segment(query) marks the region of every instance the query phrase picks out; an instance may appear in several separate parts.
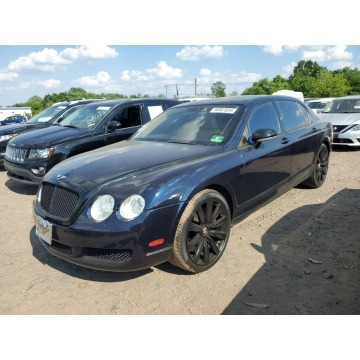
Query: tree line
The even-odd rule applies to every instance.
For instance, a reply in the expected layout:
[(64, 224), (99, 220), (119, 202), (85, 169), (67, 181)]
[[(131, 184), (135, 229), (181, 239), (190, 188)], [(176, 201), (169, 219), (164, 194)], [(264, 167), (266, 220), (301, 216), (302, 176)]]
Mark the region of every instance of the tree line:
[[(332, 71), (310, 60), (300, 60), (294, 68), (293, 73), (287, 78), (277, 75), (271, 80), (265, 78), (253, 83), (251, 87), (245, 89), (241, 95), (269, 95), (279, 90), (287, 89), (302, 92), (305, 98), (338, 97), (348, 95), (360, 94), (360, 72), (357, 68), (353, 69), (347, 67), (338, 70)], [(134, 98), (149, 97), (149, 95), (143, 94), (135, 94), (128, 96), (122, 94), (108, 93), (95, 94), (87, 92), (81, 88), (71, 88), (66, 92), (48, 94), (43, 98), (36, 95), (30, 98), (27, 102), (14, 104), (15, 107), (31, 107), (33, 116), (57, 102), (72, 100), (95, 98), (103, 98), (107, 99), (118, 98)], [(211, 85), (211, 95), (215, 97), (226, 97), (226, 85), (221, 81), (217, 81)], [(229, 96), (237, 96), (238, 92), (234, 91)], [(165, 97), (165, 95), (160, 94), (159, 97)]]

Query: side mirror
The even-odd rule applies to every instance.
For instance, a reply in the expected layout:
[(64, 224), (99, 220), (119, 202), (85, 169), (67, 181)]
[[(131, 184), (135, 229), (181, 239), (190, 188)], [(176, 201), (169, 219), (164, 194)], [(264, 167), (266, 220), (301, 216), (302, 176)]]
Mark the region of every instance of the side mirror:
[(120, 121), (114, 120), (113, 120), (109, 122), (106, 127), (106, 132), (110, 133), (117, 130), (118, 129), (120, 129), (122, 125)]
[(271, 129), (257, 129), (252, 135), (251, 137), (254, 142), (257, 143), (264, 141), (269, 140), (274, 137), (277, 136), (277, 132), (275, 130)]

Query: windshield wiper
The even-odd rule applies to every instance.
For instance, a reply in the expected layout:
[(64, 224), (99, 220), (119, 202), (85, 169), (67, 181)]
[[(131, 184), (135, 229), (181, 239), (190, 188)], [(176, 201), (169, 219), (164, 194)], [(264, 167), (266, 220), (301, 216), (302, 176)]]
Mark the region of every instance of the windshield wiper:
[(60, 126), (72, 128), (77, 128), (77, 126), (71, 125), (63, 125), (59, 124)]

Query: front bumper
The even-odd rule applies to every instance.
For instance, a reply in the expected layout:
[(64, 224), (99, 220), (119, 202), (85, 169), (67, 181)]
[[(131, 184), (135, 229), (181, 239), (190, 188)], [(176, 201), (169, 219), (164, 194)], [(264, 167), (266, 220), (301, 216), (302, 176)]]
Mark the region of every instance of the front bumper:
[[(119, 272), (134, 271), (145, 269), (168, 261), (171, 256), (173, 247), (173, 240), (176, 229), (178, 216), (181, 204), (179, 203), (161, 208), (147, 211), (133, 221), (123, 222), (118, 220), (113, 213), (113, 219), (109, 219), (101, 223), (94, 223), (84, 217), (80, 217), (75, 223), (70, 226), (59, 225), (51, 222), (51, 240), (50, 244), (38, 237), (44, 247), (52, 254), (64, 260), (81, 266), (98, 270)], [(163, 244), (153, 247), (149, 247), (149, 242), (160, 238), (166, 239)], [(37, 216), (43, 217), (36, 208), (36, 200), (34, 200), (33, 209), (34, 220), (37, 225)]]
[(338, 145), (354, 147), (360, 147), (360, 131), (348, 131), (350, 130), (343, 132), (334, 132), (333, 135), (333, 145)]
[(6, 160), (4, 160), (4, 167), (7, 172), (8, 177), (15, 181), (25, 184), (34, 185), (39, 185), (41, 182), (43, 175), (39, 176), (38, 176), (34, 174), (30, 170), (26, 168), (22, 165), (13, 164)]

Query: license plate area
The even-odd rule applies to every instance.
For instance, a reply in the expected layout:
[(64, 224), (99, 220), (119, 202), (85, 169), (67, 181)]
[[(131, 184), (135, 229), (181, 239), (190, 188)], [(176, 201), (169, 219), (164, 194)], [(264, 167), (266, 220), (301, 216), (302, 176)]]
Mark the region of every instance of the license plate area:
[(38, 215), (37, 214), (35, 219), (36, 221), (36, 235), (44, 241), (50, 245), (51, 245), (52, 241), (52, 224)]

